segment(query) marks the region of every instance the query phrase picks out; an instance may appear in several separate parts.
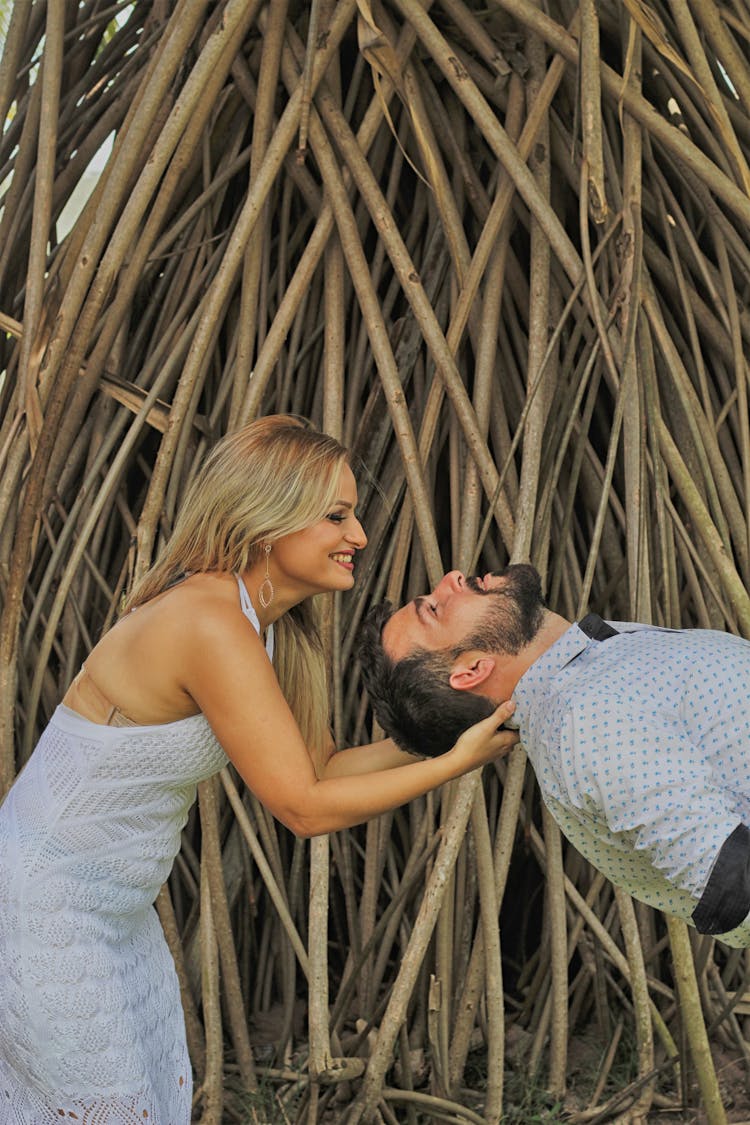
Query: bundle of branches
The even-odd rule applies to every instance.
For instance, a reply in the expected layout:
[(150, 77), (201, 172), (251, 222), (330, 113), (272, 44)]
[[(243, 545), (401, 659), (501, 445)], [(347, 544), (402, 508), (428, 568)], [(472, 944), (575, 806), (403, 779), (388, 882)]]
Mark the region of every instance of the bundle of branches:
[[(412, 598), (454, 565), (468, 571), (531, 557), (545, 577), (549, 604), (571, 618), (590, 605), (606, 616), (750, 632), (750, 431), (747, 402), (750, 188), (750, 13), (743, 1), (548, 0), (433, 0), (311, 0), (14, 0), (0, 67), (0, 594), (0, 794), (7, 788), (90, 646), (115, 619), (123, 591), (156, 555), (195, 468), (218, 436), (265, 412), (301, 412), (351, 446), (361, 467), (360, 498), (370, 544), (357, 590), (329, 611), (333, 724), (340, 745), (370, 739), (370, 720), (353, 653), (357, 625), (371, 600)], [(242, 1117), (240, 1090), (254, 1091), (260, 1068), (277, 1085), (280, 1121), (297, 1098), (300, 1120), (528, 1121), (504, 1087), (503, 1057), (519, 1041), (529, 1046), (520, 1068), (562, 1100), (572, 1033), (592, 1025), (609, 1047), (587, 1102), (567, 1103), (577, 1121), (644, 1120), (652, 1105), (680, 1107), (702, 1096), (710, 1122), (726, 1120), (706, 1037), (748, 1057), (740, 1015), (749, 961), (616, 893), (561, 840), (539, 803), (521, 750), (480, 782), (475, 776), (356, 831), (306, 844), (288, 839), (229, 771), (205, 785), (160, 911), (180, 972), (200, 1109), (206, 1122)], [(633, 1073), (610, 1078), (622, 1028), (636, 1045)], [(112, 145), (90, 198), (76, 203), (89, 162)], [(467, 1064), (479, 1055), (487, 1061), (481, 1082)], [(308, 1038), (298, 1024), (300, 1001), (308, 1007)]]

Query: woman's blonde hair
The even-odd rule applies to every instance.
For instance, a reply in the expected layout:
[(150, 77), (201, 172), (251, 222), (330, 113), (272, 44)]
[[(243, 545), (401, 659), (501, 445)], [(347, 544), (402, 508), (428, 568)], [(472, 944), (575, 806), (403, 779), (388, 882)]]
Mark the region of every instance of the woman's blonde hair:
[[(209, 454), (185, 496), (171, 536), (156, 562), (136, 584), (125, 604), (126, 611), (150, 600), (187, 572), (226, 571), (241, 573), (261, 557), (263, 544), (308, 527), (325, 516), (337, 500), (341, 469), (348, 459), (348, 451), (333, 438), (312, 428), (305, 420), (289, 415), (274, 415), (259, 419), (220, 440)], [(313, 757), (317, 760), (328, 740), (328, 688), (316, 598), (301, 602), (279, 618), (274, 627), (274, 667), (282, 689)]]

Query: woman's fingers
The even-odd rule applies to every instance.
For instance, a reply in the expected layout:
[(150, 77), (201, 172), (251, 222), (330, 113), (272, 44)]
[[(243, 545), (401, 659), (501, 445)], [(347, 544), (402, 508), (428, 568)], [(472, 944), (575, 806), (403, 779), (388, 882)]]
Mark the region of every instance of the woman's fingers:
[(502, 756), (510, 751), (520, 741), (518, 731), (510, 729), (502, 729), (497, 732), (493, 740), (494, 757)]
[(511, 698), (502, 702), (488, 719), (493, 721), (497, 728), (508, 720), (515, 710), (515, 703)]
[(467, 768), (474, 768), (500, 755), (508, 752), (518, 741), (518, 735), (516, 731), (504, 729), (503, 725), (510, 717), (515, 709), (513, 700), (505, 700), (491, 714), (466, 730), (458, 740), (454, 749), (468, 757)]
[(468, 729), (467, 733), (474, 732), (478, 735), (489, 736), (495, 733), (508, 720), (515, 710), (515, 704), (513, 699), (502, 701), (491, 714)]

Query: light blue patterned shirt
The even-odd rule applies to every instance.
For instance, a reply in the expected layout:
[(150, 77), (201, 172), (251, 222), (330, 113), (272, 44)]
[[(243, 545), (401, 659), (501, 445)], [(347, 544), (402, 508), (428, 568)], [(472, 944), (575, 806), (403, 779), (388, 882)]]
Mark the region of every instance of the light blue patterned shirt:
[[(592, 640), (574, 625), (526, 671), (516, 687), (514, 720), (537, 777), (543, 798), (564, 834), (593, 865), (635, 897), (688, 922), (703, 894), (723, 845), (739, 825), (750, 826), (750, 642), (732, 635), (709, 630), (669, 630), (629, 623), (612, 622), (620, 634), (604, 641)], [(746, 918), (721, 939), (737, 946), (750, 946), (750, 918)], [(744, 850), (745, 828), (738, 832)]]

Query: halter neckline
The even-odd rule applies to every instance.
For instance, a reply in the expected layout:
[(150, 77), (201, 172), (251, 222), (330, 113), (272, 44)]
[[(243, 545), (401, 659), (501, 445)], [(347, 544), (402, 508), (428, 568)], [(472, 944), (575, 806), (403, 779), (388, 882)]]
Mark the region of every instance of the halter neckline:
[[(242, 611), (246, 617), (250, 620), (259, 636), (263, 639), (263, 632), (256, 612), (244, 581), (242, 577), (239, 573), (235, 572), (235, 577), (237, 581), (240, 595), (240, 603)], [(272, 623), (265, 632), (265, 648), (270, 660), (273, 660), (274, 646), (274, 633)]]

